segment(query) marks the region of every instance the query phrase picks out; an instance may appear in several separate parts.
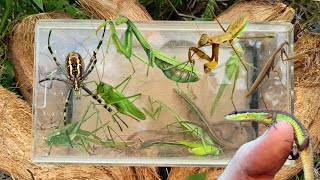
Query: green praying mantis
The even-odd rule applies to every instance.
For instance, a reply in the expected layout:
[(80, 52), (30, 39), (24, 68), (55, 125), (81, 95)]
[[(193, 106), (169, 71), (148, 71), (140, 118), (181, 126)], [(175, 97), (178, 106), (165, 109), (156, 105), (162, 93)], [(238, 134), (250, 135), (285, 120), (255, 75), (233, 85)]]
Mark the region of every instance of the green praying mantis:
[[(115, 141), (112, 139), (111, 141), (109, 138), (105, 139), (100, 137), (96, 135), (97, 132), (105, 127), (109, 122), (102, 124), (93, 131), (89, 131), (81, 129), (81, 126), (89, 119), (95, 115), (99, 118), (99, 114), (97, 109), (95, 109), (95, 105), (91, 102), (88, 106), (80, 121), (70, 123), (63, 127), (56, 129), (52, 132), (45, 136), (44, 135), (44, 140), (46, 144), (50, 146), (49, 154), (50, 154), (52, 146), (69, 146), (73, 148), (75, 146), (79, 146), (82, 151), (90, 153), (91, 145), (94, 144), (98, 144), (107, 147), (116, 147), (121, 146), (128, 145), (132, 142), (124, 142), (126, 141), (120, 142)], [(92, 106), (96, 111), (89, 115), (89, 111)]]
[[(122, 54), (131, 61), (131, 57), (133, 56), (144, 63), (148, 65), (147, 75), (148, 77), (149, 67), (154, 67), (154, 63), (164, 73), (167, 78), (178, 83), (186, 83), (195, 82), (199, 80), (199, 76), (202, 73), (196, 69), (192, 66), (188, 65), (188, 61), (183, 61), (179, 60), (174, 57), (169, 56), (162, 52), (154, 48), (152, 48), (132, 21), (131, 21), (126, 17), (121, 15), (117, 15), (115, 22), (110, 21), (103, 23), (98, 27), (97, 31), (108, 23), (109, 23), (110, 27), (110, 37), (107, 46), (107, 50), (109, 47), (111, 39), (117, 49), (118, 53)], [(144, 50), (148, 58), (148, 62), (132, 52), (133, 33), (137, 39)], [(123, 42), (119, 38), (115, 27), (121, 24), (126, 24), (127, 28), (124, 35)], [(131, 64), (134, 72), (135, 72), (133, 65)]]

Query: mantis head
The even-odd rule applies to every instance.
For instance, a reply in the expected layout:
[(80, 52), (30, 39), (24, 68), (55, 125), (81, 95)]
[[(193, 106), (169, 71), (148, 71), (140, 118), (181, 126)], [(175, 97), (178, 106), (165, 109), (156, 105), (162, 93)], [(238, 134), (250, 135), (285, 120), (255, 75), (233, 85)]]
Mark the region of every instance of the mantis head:
[(119, 15), (116, 16), (115, 25), (119, 25), (125, 23), (126, 23), (130, 20), (128, 18), (124, 16), (119, 14)]
[(198, 42), (198, 47), (202, 47), (206, 45), (207, 45), (208, 41), (209, 41), (209, 37), (208, 34), (202, 34)]

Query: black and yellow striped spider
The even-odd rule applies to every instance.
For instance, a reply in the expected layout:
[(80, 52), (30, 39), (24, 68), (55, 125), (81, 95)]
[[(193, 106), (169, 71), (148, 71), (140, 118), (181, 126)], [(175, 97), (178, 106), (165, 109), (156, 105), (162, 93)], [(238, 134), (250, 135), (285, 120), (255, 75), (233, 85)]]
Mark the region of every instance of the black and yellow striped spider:
[[(96, 64), (97, 60), (96, 56), (102, 44), (106, 30), (106, 26), (104, 26), (103, 32), (100, 40), (90, 59), (89, 65), (85, 68), (84, 61), (79, 53), (75, 52), (70, 52), (65, 59), (65, 68), (63, 68), (57, 59), (51, 47), (50, 43), (50, 39), (52, 31), (51, 29), (48, 36), (48, 49), (54, 61), (58, 68), (62, 71), (66, 78), (66, 79), (54, 77), (48, 77), (41, 80), (38, 82), (40, 83), (53, 80), (60, 81), (66, 83), (69, 87), (66, 101), (64, 107), (63, 115), (64, 119), (64, 124), (67, 125), (67, 108), (73, 92), (76, 96), (76, 99), (80, 99), (81, 95), (80, 88), (87, 92), (90, 96), (101, 104), (102, 100), (89, 89), (85, 86), (84, 81), (92, 71)], [(108, 106), (105, 103), (103, 106), (107, 111), (111, 113), (113, 118), (122, 131), (121, 127), (116, 119), (117, 118), (124, 124), (128, 127), (126, 123)]]

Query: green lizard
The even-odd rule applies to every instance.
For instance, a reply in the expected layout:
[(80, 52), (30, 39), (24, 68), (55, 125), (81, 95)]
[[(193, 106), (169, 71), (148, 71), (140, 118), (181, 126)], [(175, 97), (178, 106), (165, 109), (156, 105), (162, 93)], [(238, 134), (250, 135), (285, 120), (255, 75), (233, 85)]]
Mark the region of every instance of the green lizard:
[(241, 110), (235, 111), (225, 115), (225, 120), (242, 121), (255, 121), (269, 126), (278, 120), (283, 120), (289, 122), (292, 126), (295, 133), (295, 142), (299, 151), (300, 151), (299, 155), (301, 159), (304, 171), (304, 176), (306, 180), (314, 180), (314, 175), (313, 171), (314, 167), (313, 158), (313, 152), (309, 134), (306, 129), (299, 120), (292, 115), (288, 113), (280, 111), (274, 110), (268, 110), (252, 109), (250, 110)]

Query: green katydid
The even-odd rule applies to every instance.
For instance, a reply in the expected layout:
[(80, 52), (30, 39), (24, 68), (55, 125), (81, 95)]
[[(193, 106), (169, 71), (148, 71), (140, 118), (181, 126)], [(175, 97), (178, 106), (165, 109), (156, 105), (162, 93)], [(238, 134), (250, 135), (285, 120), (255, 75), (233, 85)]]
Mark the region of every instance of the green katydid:
[(179, 144), (189, 147), (189, 152), (193, 154), (201, 156), (204, 155), (211, 155), (218, 156), (221, 149), (218, 148), (212, 145), (208, 145), (203, 143), (204, 142), (196, 142), (184, 140), (177, 140), (179, 141), (175, 141)]
[(188, 132), (196, 137), (197, 137), (201, 140), (200, 144), (199, 142), (183, 140), (179, 140), (175, 141), (175, 143), (189, 147), (189, 152), (196, 155), (210, 155), (208, 154), (214, 155), (218, 155), (221, 150), (218, 148), (214, 146), (214, 142), (211, 137), (207, 134), (201, 126), (194, 122), (187, 120), (181, 116), (176, 113), (164, 103), (158, 100), (156, 102), (163, 108), (167, 110), (171, 115), (175, 117), (175, 118), (181, 125)]
[[(198, 76), (202, 73), (197, 70), (192, 66), (187, 65), (187, 62), (180, 61), (174, 57), (171, 57), (160, 51), (151, 47), (149, 43), (145, 39), (141, 33), (135, 25), (128, 18), (121, 15), (117, 15), (115, 23), (111, 21), (101, 24), (97, 30), (103, 27), (108, 22), (110, 26), (110, 38), (107, 46), (107, 50), (110, 43), (111, 38), (116, 47), (118, 52), (126, 56), (130, 61), (131, 55), (148, 65), (148, 69), (156, 64), (156, 66), (162, 70), (166, 77), (178, 83), (187, 83), (194, 82), (199, 80)], [(132, 45), (133, 33), (146, 53), (148, 57), (148, 62), (143, 59), (132, 52)], [(126, 23), (127, 25), (127, 29), (125, 32), (123, 41), (122, 43), (120, 39), (117, 34), (115, 26)], [(147, 74), (148, 75), (148, 70)]]
[(97, 132), (109, 123), (109, 122), (106, 123), (97, 128), (93, 131), (92, 132), (85, 130), (81, 129), (82, 124), (87, 120), (97, 113), (97, 112), (91, 113), (93, 114), (88, 115), (89, 110), (91, 106), (94, 106), (93, 103), (90, 103), (87, 108), (83, 116), (80, 121), (76, 122), (73, 122), (63, 127), (56, 129), (52, 132), (44, 137), (46, 144), (50, 146), (50, 148), (54, 145), (66, 146), (70, 146), (72, 147), (75, 145), (80, 145), (81, 149), (87, 152), (90, 152), (90, 143), (104, 145), (102, 146), (108, 147), (112, 147), (126, 145), (131, 143), (129, 142), (117, 142), (113, 140), (107, 139), (103, 139), (97, 136), (96, 133)]
[(230, 142), (224, 137), (220, 137), (217, 133), (213, 132), (215, 131), (211, 128), (217, 124), (215, 124), (209, 123), (209, 121), (204, 115), (197, 105), (189, 98), (187, 94), (184, 93), (184, 92), (177, 89), (174, 89), (174, 92), (185, 101), (188, 106), (197, 116), (199, 120), (200, 120), (204, 127), (204, 129), (206, 129), (209, 136), (214, 140), (215, 144), (223, 147), (232, 148), (237, 148), (239, 147), (238, 144)]
[(202, 156), (207, 155), (211, 155), (218, 156), (221, 150), (221, 149), (218, 148), (212, 145), (207, 144), (202, 141), (203, 142), (184, 140), (175, 140), (171, 141), (161, 140), (149, 140), (142, 143), (141, 147), (144, 148), (150, 147), (150, 146), (159, 144), (176, 145), (182, 145), (189, 148), (189, 152), (195, 155)]
[(199, 126), (195, 123), (188, 120), (179, 115), (170, 108), (165, 104), (159, 100), (156, 100), (156, 101), (161, 107), (165, 109), (179, 122), (180, 122), (181, 126), (189, 132), (195, 136), (201, 139), (204, 139), (205, 142), (209, 144), (214, 144), (214, 142), (210, 136)]
[(156, 111), (152, 111), (151, 115), (156, 113), (157, 112), (161, 113), (160, 112), (162, 108), (166, 110), (177, 120), (180, 125), (188, 134), (191, 134), (199, 140), (194, 141), (184, 140), (172, 140), (174, 141), (159, 140), (155, 139), (146, 141), (141, 145), (143, 148), (158, 144), (178, 145), (182, 145), (189, 148), (189, 152), (195, 155), (218, 155), (221, 150), (215, 146), (213, 145), (215, 144), (211, 137), (204, 129), (201, 125), (195, 122), (191, 121), (188, 120), (179, 115), (170, 108), (165, 104), (159, 100), (155, 100), (153, 101), (149, 98), (151, 105), (155, 103), (159, 104), (159, 106)]
[[(112, 86), (104, 82), (96, 83), (97, 87), (97, 89), (96, 93), (99, 94), (106, 104), (114, 106), (117, 110), (120, 113), (130, 117), (138, 121), (141, 120), (145, 120), (146, 118), (145, 114), (137, 107), (133, 104), (134, 101), (142, 95), (138, 94), (126, 97), (126, 96), (122, 94), (122, 92), (127, 85), (129, 81), (131, 78), (131, 76), (125, 79), (125, 80), (115, 87)], [(124, 87), (120, 92), (117, 90), (122, 84), (126, 83)], [(131, 98), (136, 98), (135, 100), (131, 101), (128, 100)], [(121, 130), (123, 130), (122, 129), (118, 122), (116, 121), (118, 124)], [(127, 126), (127, 125), (124, 121), (123, 123)]]

